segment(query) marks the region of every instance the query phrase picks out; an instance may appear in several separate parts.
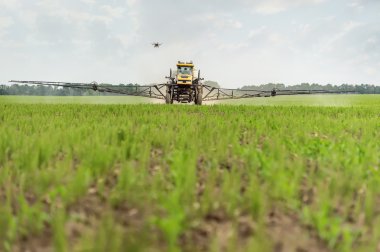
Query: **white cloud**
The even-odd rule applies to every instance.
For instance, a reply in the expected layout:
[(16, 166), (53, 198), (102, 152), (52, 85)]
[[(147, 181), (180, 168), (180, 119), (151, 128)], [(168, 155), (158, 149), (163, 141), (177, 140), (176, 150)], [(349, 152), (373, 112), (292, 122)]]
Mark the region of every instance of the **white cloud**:
[[(241, 29), (243, 26), (242, 21), (241, 23), (238, 19), (231, 17), (231, 15), (230, 14), (222, 13), (207, 13), (197, 16), (195, 18), (204, 24), (209, 26), (210, 24), (216, 28), (220, 30), (225, 29)], [(195, 17), (190, 17), (186, 19), (190, 21), (195, 19), (193, 18)]]
[(272, 44), (279, 45), (283, 44), (284, 40), (285, 40), (284, 38), (281, 34), (277, 33), (273, 33), (269, 35), (269, 40)]
[(138, 2), (138, 0), (127, 0), (127, 5), (130, 7), (136, 6)]
[(350, 2), (346, 5), (349, 7), (354, 9), (361, 10), (364, 8), (362, 1), (358, 0)]
[(253, 38), (262, 34), (267, 30), (267, 26), (264, 26), (264, 25), (260, 27), (255, 29), (250, 30), (249, 33), (248, 37), (251, 38)]
[(370, 37), (372, 38), (367, 39), (367, 43), (371, 45), (375, 45), (379, 44), (380, 40), (379, 42), (378, 38), (374, 37)]
[(353, 8), (360, 7), (361, 6), (359, 2), (357, 1), (353, 2), (348, 3), (348, 6)]
[(80, 0), (80, 2), (82, 2), (86, 4), (93, 5), (96, 3), (96, 0)]
[(375, 75), (377, 73), (377, 69), (373, 67), (366, 67), (365, 70), (366, 73), (370, 75)]
[[(222, 84), (231, 87), (247, 84), (275, 81), (291, 84), (304, 81), (336, 82), (380, 82), (380, 73), (372, 70), (380, 68), (380, 29), (378, 25), (379, 14), (373, 4), (379, 0), (241, 0), (231, 1), (209, 0), (178, 1), (134, 0), (0, 0), (0, 54), (3, 60), (0, 64), (1, 78), (40, 79), (83, 81), (93, 80), (111, 82), (125, 82), (148, 83), (160, 81), (177, 60), (194, 60), (206, 78), (218, 81)], [(356, 2), (365, 8), (359, 11), (354, 6), (349, 7), (346, 2)], [(159, 41), (164, 43), (160, 49), (151, 48), (152, 41)], [(244, 72), (250, 72), (250, 80), (246, 79)], [(267, 15), (278, 13), (282, 15)]]
[[(12, 18), (10, 17), (4, 17), (0, 16), (0, 39), (2, 38), (7, 34), (8, 30), (8, 29), (14, 22)], [(3, 43), (5, 42), (3, 42), (0, 40), (0, 43)]]
[(104, 5), (100, 7), (102, 8), (101, 9), (106, 12), (107, 16), (114, 18), (118, 18), (122, 17), (125, 11), (125, 8), (121, 7), (113, 7), (109, 5)]
[(332, 52), (335, 48), (334, 46), (336, 42), (337, 42), (343, 38), (352, 31), (357, 28), (364, 25), (362, 24), (364, 23), (353, 21), (347, 21), (342, 27), (340, 31), (329, 38), (323, 41), (322, 45), (319, 50), (319, 52)]
[(263, 1), (259, 1), (259, 3), (254, 4), (254, 11), (258, 13), (266, 15), (275, 14), (286, 11), (291, 8), (292, 8), (303, 5), (314, 4), (319, 4), (324, 2), (326, 0), (267, 0)]
[(9, 17), (1, 17), (0, 15), (0, 31), (7, 28), (13, 24), (14, 23), (13, 18)]
[(1, 8), (12, 9), (16, 9), (20, 7), (21, 5), (21, 0), (0, 0), (0, 6)]
[(311, 25), (309, 24), (301, 24), (298, 26), (298, 29), (301, 33), (306, 34), (304, 33), (309, 33), (311, 30)]
[(221, 44), (220, 47), (219, 45), (217, 49), (223, 51), (234, 51), (246, 48), (250, 45), (246, 42), (239, 42), (241, 43), (237, 43)]

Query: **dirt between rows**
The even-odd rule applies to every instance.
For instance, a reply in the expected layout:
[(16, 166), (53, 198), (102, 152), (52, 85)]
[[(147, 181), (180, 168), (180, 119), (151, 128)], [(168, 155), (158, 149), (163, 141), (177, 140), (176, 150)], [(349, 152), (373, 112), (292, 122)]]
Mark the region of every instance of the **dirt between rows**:
[(271, 251), (278, 252), (325, 252), (329, 251), (325, 243), (319, 239), (314, 230), (309, 227), (303, 226), (295, 215), (286, 214), (273, 209), (267, 217), (264, 234), (259, 234), (258, 226), (249, 215), (244, 215), (234, 218), (227, 217), (222, 211), (217, 211), (206, 215), (197, 227), (191, 228), (184, 233), (180, 238), (180, 242), (181, 246), (184, 251), (210, 251), (210, 248), (217, 249), (217, 251), (231, 251), (231, 242), (234, 242), (233, 250), (243, 251), (247, 251), (247, 245), (251, 238), (258, 237), (266, 239), (270, 247), (272, 247)]
[[(99, 226), (100, 222), (105, 215), (109, 214), (113, 216), (117, 224), (122, 226), (127, 231), (126, 234), (130, 232), (137, 232), (144, 224), (145, 217), (142, 210), (129, 205), (125, 202), (112, 207), (107, 201), (107, 196), (116, 184), (120, 170), (117, 168), (105, 178), (105, 192), (99, 193), (95, 184), (89, 187), (86, 195), (79, 199), (74, 203), (66, 207), (65, 211), (68, 218), (64, 225), (64, 234), (67, 239), (68, 251), (73, 251), (78, 240), (86, 234), (91, 233)], [(20, 238), (12, 249), (12, 251), (19, 252), (47, 252), (54, 251), (54, 238), (51, 226), (46, 225), (41, 235), (33, 236), (24, 236)], [(50, 210), (59, 207), (59, 202), (44, 201), (47, 213), (53, 214)]]
[[(236, 242), (239, 250), (244, 251), (250, 240), (255, 237), (266, 237), (269, 244), (273, 244), (272, 250), (276, 252), (285, 252), (289, 251), (304, 252), (329, 251), (325, 243), (319, 239), (314, 230), (310, 227), (302, 225), (296, 214), (290, 214), (278, 208), (273, 208), (267, 215), (264, 230), (258, 229), (258, 225), (250, 215), (242, 213), (237, 216), (229, 217), (223, 209), (215, 210), (198, 219), (194, 220), (197, 224), (188, 227), (178, 238), (178, 245), (185, 251), (209, 251), (216, 246), (219, 251), (231, 251), (231, 242)], [(145, 228), (149, 214), (161, 217), (164, 213), (151, 212), (148, 214), (147, 209), (140, 208), (125, 202), (112, 207), (106, 198), (117, 183), (120, 167), (116, 167), (112, 172), (105, 177), (105, 192), (99, 193), (95, 184), (89, 187), (87, 194), (65, 209), (69, 219), (65, 224), (65, 234), (67, 238), (69, 251), (72, 251), (81, 237), (96, 230), (105, 214), (111, 214), (114, 218), (115, 222), (125, 230), (125, 235), (138, 235)], [(41, 235), (20, 237), (12, 251), (45, 252), (54, 251), (54, 241), (52, 227), (46, 225)], [(207, 173), (202, 167), (205, 161), (201, 158), (197, 168), (198, 184), (196, 189), (198, 197), (202, 195)], [(151, 176), (155, 176), (155, 170), (165, 168), (153, 160), (149, 167)], [(152, 246), (159, 250), (166, 250), (166, 243), (162, 241), (152, 240)], [(163, 237), (159, 229), (149, 229), (153, 237)], [(154, 150), (151, 155), (160, 159), (165, 154), (158, 150)], [(249, 183), (243, 173), (244, 183)], [(244, 184), (241, 193), (245, 192)], [(47, 205), (54, 204), (50, 202), (46, 202)], [(53, 207), (47, 206), (47, 211)], [(222, 168), (228, 171), (226, 167)]]
[[(246, 251), (245, 247), (251, 238), (258, 234), (257, 226), (250, 216), (244, 215), (234, 218), (227, 217), (221, 210), (208, 214), (201, 219), (197, 227), (190, 228), (183, 233), (179, 238), (179, 245), (185, 251), (208, 251), (216, 246), (219, 251), (231, 251), (229, 243), (233, 240), (234, 232), (237, 236), (238, 251)], [(264, 237), (268, 237), (268, 242), (273, 244), (272, 251), (277, 252), (325, 252), (329, 251), (324, 242), (319, 239), (311, 228), (300, 224), (297, 216), (283, 213), (277, 210), (273, 210), (267, 217), (266, 230)], [(76, 242), (85, 234), (92, 231), (99, 223), (99, 221), (105, 210), (101, 206), (102, 202), (94, 196), (86, 196), (69, 210), (71, 215), (76, 215), (76, 221), (68, 221), (65, 225), (65, 232), (68, 239), (70, 250), (75, 247)], [(53, 242), (53, 235), (50, 227), (46, 227), (42, 235), (37, 237), (25, 237), (19, 241), (13, 251), (34, 252), (47, 252), (54, 251)], [(144, 225), (145, 218), (140, 210), (124, 205), (113, 209), (115, 220), (119, 223), (127, 230), (137, 230)], [(166, 250), (165, 243), (156, 244), (158, 250)], [(159, 232), (157, 229), (153, 232)], [(262, 233), (259, 237), (263, 237)]]
[[(307, 251), (328, 251), (324, 243), (314, 236), (312, 230), (306, 228), (299, 224), (295, 217), (278, 213), (268, 218), (267, 235), (274, 243), (273, 251), (277, 252), (294, 251), (300, 252)], [(212, 242), (216, 243), (220, 251), (228, 251), (229, 242), (236, 227), (233, 220), (227, 218), (217, 214), (207, 214), (198, 227), (186, 231), (180, 238), (180, 243), (183, 249), (187, 251), (208, 251)], [(81, 236), (96, 227), (96, 224), (99, 220), (98, 215), (101, 214), (94, 206), (98, 206), (98, 202), (93, 198), (87, 198), (80, 202), (84, 207), (73, 211), (78, 215), (82, 215), (82, 221), (70, 221), (66, 223), (66, 234), (68, 238), (71, 248)], [(42, 236), (26, 238), (21, 239), (13, 251), (42, 251), (44, 252), (53, 251), (52, 236), (51, 228), (47, 227)], [(120, 207), (117, 211), (115, 218), (120, 221), (125, 228), (137, 228), (142, 225), (144, 220), (136, 208), (124, 207)], [(242, 250), (244, 250), (244, 242), (248, 241), (250, 237), (254, 236), (256, 231), (254, 222), (247, 216), (240, 216), (237, 220), (237, 230), (238, 238), (242, 245)], [(85, 215), (83, 211), (88, 211)]]
[(315, 231), (312, 227), (302, 225), (299, 220), (297, 215), (293, 214), (287, 214), (278, 210), (279, 209), (273, 209), (269, 214), (268, 218), (267, 227), (268, 233), (271, 238), (274, 242), (274, 252), (285, 252), (289, 251), (304, 252), (325, 252), (329, 251), (326, 244), (320, 239), (318, 237)]

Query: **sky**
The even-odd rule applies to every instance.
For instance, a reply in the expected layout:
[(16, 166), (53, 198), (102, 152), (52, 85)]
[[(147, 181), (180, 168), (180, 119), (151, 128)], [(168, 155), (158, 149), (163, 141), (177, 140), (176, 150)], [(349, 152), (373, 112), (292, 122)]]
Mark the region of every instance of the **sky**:
[[(206, 80), (216, 81), (223, 87), (235, 88), (247, 85), (257, 85), (265, 83), (282, 83), (293, 85), (305, 82), (322, 84), (363, 83), (380, 85), (380, 0), (184, 0), (32, 0), (0, 0), (0, 83), (10, 80), (35, 80), (81, 82), (153, 84), (164, 82), (170, 68), (174, 68), (177, 61), (193, 61)], [(161, 49), (153, 48), (151, 42), (163, 42)]]

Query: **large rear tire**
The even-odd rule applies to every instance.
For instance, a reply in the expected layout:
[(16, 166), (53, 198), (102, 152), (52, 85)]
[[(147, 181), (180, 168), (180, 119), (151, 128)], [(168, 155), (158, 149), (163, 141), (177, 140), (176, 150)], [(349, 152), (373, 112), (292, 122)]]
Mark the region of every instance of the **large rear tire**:
[(198, 105), (202, 105), (203, 99), (203, 87), (201, 82), (202, 78), (201, 80), (201, 74), (199, 69), (198, 74), (197, 83), (195, 95), (196, 95), (195, 100), (195, 104)]
[(168, 104), (173, 104), (173, 100), (172, 93), (169, 88), (170, 87), (167, 87), (165, 99), (165, 103)]
[(195, 100), (195, 104), (198, 105), (202, 105), (203, 99), (202, 100), (203, 96), (203, 95), (201, 91), (197, 90)]

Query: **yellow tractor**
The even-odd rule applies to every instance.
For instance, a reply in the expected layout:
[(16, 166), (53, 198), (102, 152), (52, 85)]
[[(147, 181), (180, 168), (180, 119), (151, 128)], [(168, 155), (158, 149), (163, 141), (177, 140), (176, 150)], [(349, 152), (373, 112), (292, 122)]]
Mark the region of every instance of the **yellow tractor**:
[(246, 98), (263, 97), (270, 97), (282, 95), (295, 95), (318, 94), (336, 94), (355, 93), (355, 91), (341, 90), (311, 90), (288, 89), (280, 90), (276, 88), (272, 90), (238, 89), (232, 89), (208, 86), (202, 83), (203, 79), (200, 76), (200, 71), (195, 70), (193, 62), (184, 62), (178, 61), (176, 66), (177, 68), (174, 73), (170, 68), (170, 74), (166, 83), (161, 83), (150, 85), (123, 85), (99, 84), (95, 82), (89, 83), (52, 82), (40, 81), (20, 81), (14, 80), (9, 82), (17, 84), (43, 85), (57, 87), (83, 89), (92, 90), (103, 93), (111, 93), (119, 95), (138, 96), (156, 99), (164, 99), (166, 104), (173, 104), (174, 100), (180, 103), (189, 103), (193, 102), (197, 105), (202, 105), (202, 101), (209, 101)]
[(170, 69), (170, 74), (167, 78), (168, 82), (166, 86), (166, 94), (165, 98), (166, 104), (171, 104), (175, 101), (182, 103), (189, 103), (193, 102), (198, 105), (202, 105), (202, 100), (203, 91), (202, 78), (200, 78), (200, 71), (195, 70), (193, 62), (184, 62), (178, 61), (176, 70), (174, 73)]

